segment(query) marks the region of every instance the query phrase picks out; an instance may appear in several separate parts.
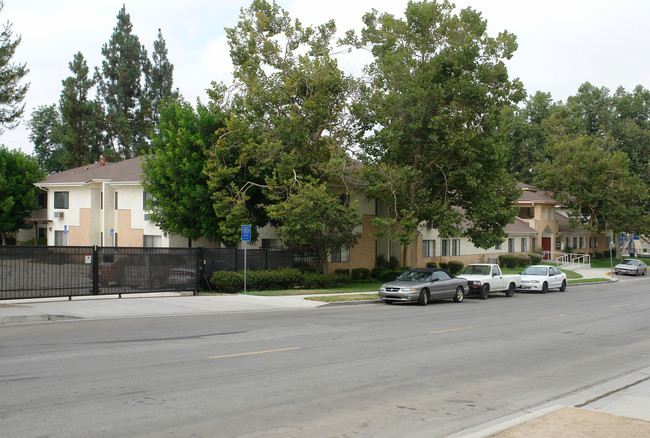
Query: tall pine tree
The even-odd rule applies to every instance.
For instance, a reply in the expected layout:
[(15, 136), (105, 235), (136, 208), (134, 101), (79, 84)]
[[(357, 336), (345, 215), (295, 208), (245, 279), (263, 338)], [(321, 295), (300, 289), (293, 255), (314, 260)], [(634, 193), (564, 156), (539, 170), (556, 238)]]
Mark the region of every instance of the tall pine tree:
[(143, 81), (150, 67), (150, 63), (145, 48), (141, 45), (138, 37), (132, 33), (132, 23), (124, 5), (117, 15), (118, 22), (108, 43), (103, 46), (102, 54), (105, 58), (102, 62), (101, 69), (97, 69), (96, 76), (99, 82), (99, 94), (104, 101), (110, 146), (121, 158), (129, 158), (139, 155), (149, 147), (149, 135), (151, 131), (150, 116), (151, 107), (143, 88)]
[[(14, 39), (11, 22), (7, 22), (0, 33), (0, 133), (6, 128), (10, 129), (16, 126), (24, 111), (24, 104), (21, 104), (28, 90), (29, 84), (19, 84), (29, 71), (25, 63), (21, 64), (16, 64), (11, 62), (17, 48), (21, 41), (21, 36)], [(0, 0), (0, 13), (4, 6), (3, 1)]]
[(96, 161), (100, 155), (103, 155), (104, 133), (104, 115), (101, 105), (98, 101), (88, 100), (88, 93), (95, 87), (96, 80), (89, 77), (89, 69), (83, 56), (81, 51), (74, 56), (74, 60), (68, 64), (73, 75), (64, 80), (59, 104), (61, 117), (60, 142), (65, 152), (64, 164), (68, 168), (78, 167)]

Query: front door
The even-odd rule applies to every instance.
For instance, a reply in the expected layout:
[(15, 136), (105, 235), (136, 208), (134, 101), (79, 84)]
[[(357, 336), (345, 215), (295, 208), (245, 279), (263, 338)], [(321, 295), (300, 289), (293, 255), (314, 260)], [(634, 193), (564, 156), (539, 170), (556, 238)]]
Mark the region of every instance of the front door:
[(544, 259), (548, 261), (551, 257), (551, 238), (549, 237), (542, 237), (542, 248), (544, 252)]

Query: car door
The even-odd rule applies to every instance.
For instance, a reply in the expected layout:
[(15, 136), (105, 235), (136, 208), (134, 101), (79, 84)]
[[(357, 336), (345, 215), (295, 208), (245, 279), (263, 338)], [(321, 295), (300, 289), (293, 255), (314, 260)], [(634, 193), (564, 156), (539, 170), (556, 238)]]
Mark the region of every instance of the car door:
[(549, 271), (550, 276), (549, 281), (549, 288), (557, 288), (561, 287), (562, 278), (562, 274), (560, 270), (558, 268), (552, 267), (551, 267)]
[(451, 284), (452, 283), (451, 278), (446, 272), (442, 271), (436, 271), (432, 273), (434, 279), (431, 294), (431, 299), (442, 299), (452, 297), (455, 290)]
[(502, 274), (498, 266), (492, 266), (491, 278), (492, 276), (491, 282), (492, 284), (490, 290), (496, 291), (503, 290), (507, 288)]

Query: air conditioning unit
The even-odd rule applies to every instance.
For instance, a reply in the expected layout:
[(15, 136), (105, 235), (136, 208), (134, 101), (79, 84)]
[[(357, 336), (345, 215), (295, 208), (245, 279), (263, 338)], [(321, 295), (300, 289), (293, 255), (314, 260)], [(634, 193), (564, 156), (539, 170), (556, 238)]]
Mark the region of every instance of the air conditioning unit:
[(64, 217), (64, 213), (62, 212), (54, 212), (54, 218), (56, 218), (63, 219)]
[(144, 214), (144, 220), (147, 221), (151, 221), (150, 214)]

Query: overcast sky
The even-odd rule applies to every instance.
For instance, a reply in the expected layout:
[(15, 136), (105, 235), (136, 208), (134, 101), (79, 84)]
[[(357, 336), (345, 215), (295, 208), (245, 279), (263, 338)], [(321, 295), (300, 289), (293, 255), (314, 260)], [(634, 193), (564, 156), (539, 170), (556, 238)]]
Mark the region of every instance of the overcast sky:
[[(25, 101), (27, 109), (20, 127), (0, 133), (0, 144), (32, 154), (33, 150), (25, 125), (35, 107), (58, 103), (63, 80), (70, 75), (68, 64), (77, 52), (81, 51), (92, 69), (102, 62), (101, 48), (110, 38), (117, 21), (116, 16), (123, 4), (130, 15), (134, 33), (151, 54), (158, 30), (161, 29), (174, 67), (174, 84), (188, 101), (195, 102), (198, 97), (205, 101), (205, 91), (213, 80), (230, 82), (231, 67), (224, 28), (235, 26), (241, 8), (249, 5), (250, 1), (234, 0), (58, 0), (5, 0), (0, 21), (13, 23), (13, 32), (23, 37), (14, 59), (18, 62), (27, 62), (30, 88)], [(506, 30), (517, 35), (519, 48), (508, 65), (510, 76), (520, 78), (529, 94), (539, 90), (550, 92), (555, 100), (564, 100), (575, 93), (580, 84), (588, 81), (599, 87), (604, 86), (613, 91), (620, 85), (630, 91), (638, 84), (650, 89), (650, 57), (648, 53), (650, 2), (645, 0), (459, 0), (454, 3), (461, 8), (469, 6), (481, 12), (487, 21), (490, 35)], [(280, 5), (305, 24), (319, 24), (334, 18), (341, 33), (350, 28), (360, 28), (362, 15), (373, 8), (402, 16), (407, 0), (277, 0)], [(341, 67), (349, 73), (360, 74), (362, 66), (357, 55), (340, 58)]]

